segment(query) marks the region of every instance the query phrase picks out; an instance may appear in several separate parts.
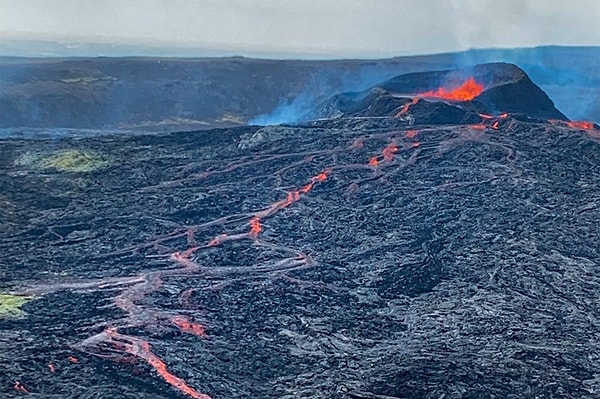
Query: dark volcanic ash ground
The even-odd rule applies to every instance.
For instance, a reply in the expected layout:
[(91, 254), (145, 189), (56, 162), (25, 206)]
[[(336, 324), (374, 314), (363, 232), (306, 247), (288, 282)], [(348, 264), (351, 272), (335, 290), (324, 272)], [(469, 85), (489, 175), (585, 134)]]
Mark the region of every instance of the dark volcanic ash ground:
[(291, 127), (252, 127), (148, 136), (47, 140), (2, 140), (0, 185), (2, 189), (0, 285), (5, 293), (36, 295), (22, 307), (27, 315), (0, 320), (0, 393), (7, 398), (180, 398), (209, 396), (214, 399), (245, 398), (596, 398), (600, 389), (600, 131), (508, 115), (461, 125), (410, 125), (410, 119), (351, 117)]

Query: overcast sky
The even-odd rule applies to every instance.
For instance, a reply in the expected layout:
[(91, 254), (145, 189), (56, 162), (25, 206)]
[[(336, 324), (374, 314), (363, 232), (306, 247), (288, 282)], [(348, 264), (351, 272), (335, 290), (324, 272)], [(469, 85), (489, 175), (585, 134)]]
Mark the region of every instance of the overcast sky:
[(0, 0), (0, 39), (19, 37), (97, 41), (117, 43), (195, 46), (215, 49), (234, 50), (243, 55), (279, 53), (369, 57), (444, 52), (471, 48), (494, 47), (526, 47), (547, 44), (578, 45), (600, 45), (600, 0), (573, 0), (567, 1), (545, 0), (51, 0)]

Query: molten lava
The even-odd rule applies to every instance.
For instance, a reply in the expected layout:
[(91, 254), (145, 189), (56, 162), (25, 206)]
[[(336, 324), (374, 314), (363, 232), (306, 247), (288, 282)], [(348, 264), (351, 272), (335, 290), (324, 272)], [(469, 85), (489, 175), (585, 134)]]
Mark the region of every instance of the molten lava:
[(389, 162), (393, 160), (394, 153), (395, 154), (398, 150), (398, 148), (395, 143), (392, 142), (382, 150), (382, 154), (385, 161)]
[(414, 98), (413, 98), (411, 102), (404, 104), (400, 110), (396, 115), (396, 117), (399, 117), (403, 115), (407, 114), (411, 106), (417, 104), (419, 101), (420, 100), (418, 96)]
[(248, 233), (250, 237), (255, 238), (257, 238), (260, 233), (262, 230), (262, 228), (259, 217), (253, 217), (249, 222), (249, 224), (251, 228), (249, 233)]
[(201, 394), (186, 384), (184, 380), (174, 375), (168, 371), (165, 363), (152, 352), (149, 343), (145, 341), (140, 341), (139, 345), (135, 349), (134, 354), (146, 360), (166, 382), (184, 393), (195, 399), (211, 399), (209, 395)]
[(480, 113), (479, 116), (483, 118), (488, 120), (498, 118), (504, 119), (508, 117), (510, 115), (507, 113), (503, 113), (497, 116), (495, 116), (487, 114)]
[[(331, 172), (331, 169), (326, 169), (311, 178), (310, 181), (299, 189), (287, 192), (286, 199), (278, 201), (272, 204), (267, 208), (255, 214), (249, 222), (250, 230), (246, 236), (254, 239), (258, 238), (258, 236), (262, 231), (261, 218), (268, 217), (282, 209), (283, 209), (300, 200), (302, 194), (306, 194), (311, 191), (317, 182), (324, 182), (328, 177)], [(209, 242), (209, 246), (214, 246), (220, 244), (221, 242), (218, 237), (217, 237)], [(221, 235), (221, 237), (226, 237), (225, 235)]]
[(477, 130), (486, 130), (486, 125), (482, 124), (473, 124), (468, 126), (471, 128)]
[(170, 320), (176, 325), (177, 325), (182, 332), (190, 333), (194, 335), (202, 337), (207, 337), (203, 326), (199, 324), (191, 322), (188, 318), (184, 316), (179, 315), (174, 317)]
[(16, 381), (14, 385), (14, 389), (20, 392), (25, 393), (30, 393), (30, 392), (20, 381)]
[(212, 247), (210, 246), (215, 246), (219, 245), (227, 238), (227, 234), (223, 234), (225, 233), (218, 235), (212, 239), (208, 242), (207, 246)]
[(418, 134), (419, 133), (415, 130), (410, 130), (405, 133), (405, 138), (411, 139), (416, 137)]
[(484, 89), (484, 85), (477, 82), (471, 77), (461, 85), (451, 90), (441, 87), (434, 91), (429, 91), (418, 95), (418, 97), (429, 97), (438, 98), (456, 101), (466, 101), (471, 100), (481, 94)]
[[(148, 341), (119, 333), (116, 328), (112, 327), (106, 329), (100, 334), (106, 343), (110, 344), (114, 350), (124, 352), (131, 355), (135, 358), (144, 360), (169, 384), (183, 393), (195, 399), (212, 399), (209, 395), (203, 394), (190, 387), (183, 379), (171, 373), (167, 368), (166, 363), (159, 358), (152, 350)], [(183, 318), (177, 319), (184, 325), (188, 321), (185, 317), (181, 316)]]
[(595, 128), (595, 127), (593, 122), (583, 121), (570, 121), (566, 123), (569, 127), (579, 129), (587, 130), (591, 130)]

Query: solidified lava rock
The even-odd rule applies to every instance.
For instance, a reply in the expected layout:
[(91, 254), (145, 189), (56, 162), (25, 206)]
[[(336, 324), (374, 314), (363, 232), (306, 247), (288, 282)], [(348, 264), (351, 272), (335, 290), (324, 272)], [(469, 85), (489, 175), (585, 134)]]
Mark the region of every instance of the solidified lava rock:
[[(594, 126), (541, 121), (521, 113), (481, 119), (475, 99), (461, 104), (396, 97), (380, 88), (363, 97), (374, 109), (353, 108), (357, 116), (315, 121), (298, 126), (254, 127), (136, 136), (108, 136), (51, 140), (6, 139), (0, 141), (0, 200), (7, 205), (0, 219), (0, 291), (36, 297), (22, 305), (25, 319), (0, 319), (0, 397), (20, 399), (27, 390), (37, 397), (60, 398), (213, 398), (316, 399), (561, 398), (595, 399), (600, 389), (600, 305), (600, 228), (600, 131)], [(97, 154), (111, 161), (101, 168), (39, 168), (33, 160), (74, 151)], [(477, 69), (476, 78), (487, 79), (491, 99), (511, 87), (510, 77), (518, 75), (512, 67), (498, 65)], [(375, 116), (379, 108), (386, 114), (409, 108), (401, 117)], [(359, 103), (340, 96), (348, 110)]]
[(411, 122), (417, 125), (426, 124), (433, 124), (437, 125), (450, 124), (466, 124), (477, 123), (481, 119), (477, 113), (465, 111), (463, 109), (441, 102), (435, 102), (419, 101), (419, 102), (411, 106), (410, 111)]
[[(518, 113), (525, 114), (532, 118), (569, 120), (566, 116), (556, 109), (551, 99), (517, 66), (504, 63), (479, 64), (469, 69), (413, 73), (402, 75), (383, 82), (368, 90), (361, 92), (338, 94), (319, 106), (310, 117), (325, 118), (347, 116), (395, 116), (402, 112), (402, 106), (412, 98), (419, 97), (421, 93), (426, 93), (444, 87), (455, 87), (471, 77), (483, 86), (483, 91), (473, 98), (466, 101), (460, 101), (430, 98), (422, 95), (420, 109), (426, 108), (425, 113), (437, 115), (428, 123), (421, 118), (416, 124), (427, 123), (441, 124), (450, 123), (464, 123), (473, 119), (468, 113), (498, 114), (505, 113)], [(443, 109), (438, 104), (441, 100), (447, 106)], [(445, 112), (446, 116), (439, 116)]]
[(485, 90), (482, 94), (472, 100), (471, 104), (464, 105), (469, 109), (481, 110), (485, 113), (521, 113), (533, 118), (544, 119), (553, 119), (568, 120), (568, 118), (554, 107), (553, 103), (547, 95), (526, 76), (519, 80), (495, 86)]

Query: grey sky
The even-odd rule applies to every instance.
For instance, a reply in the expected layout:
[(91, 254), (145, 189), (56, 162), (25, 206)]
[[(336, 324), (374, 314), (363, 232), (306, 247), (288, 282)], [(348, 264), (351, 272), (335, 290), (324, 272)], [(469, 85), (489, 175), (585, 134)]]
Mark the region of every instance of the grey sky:
[(383, 56), (439, 52), (482, 47), (525, 47), (545, 44), (600, 45), (600, 0), (555, 1), (551, 0), (121, 0), (0, 0), (0, 38), (28, 37), (55, 39), (108, 41), (118, 43), (195, 46), (238, 51), (243, 54), (278, 52), (335, 56)]

